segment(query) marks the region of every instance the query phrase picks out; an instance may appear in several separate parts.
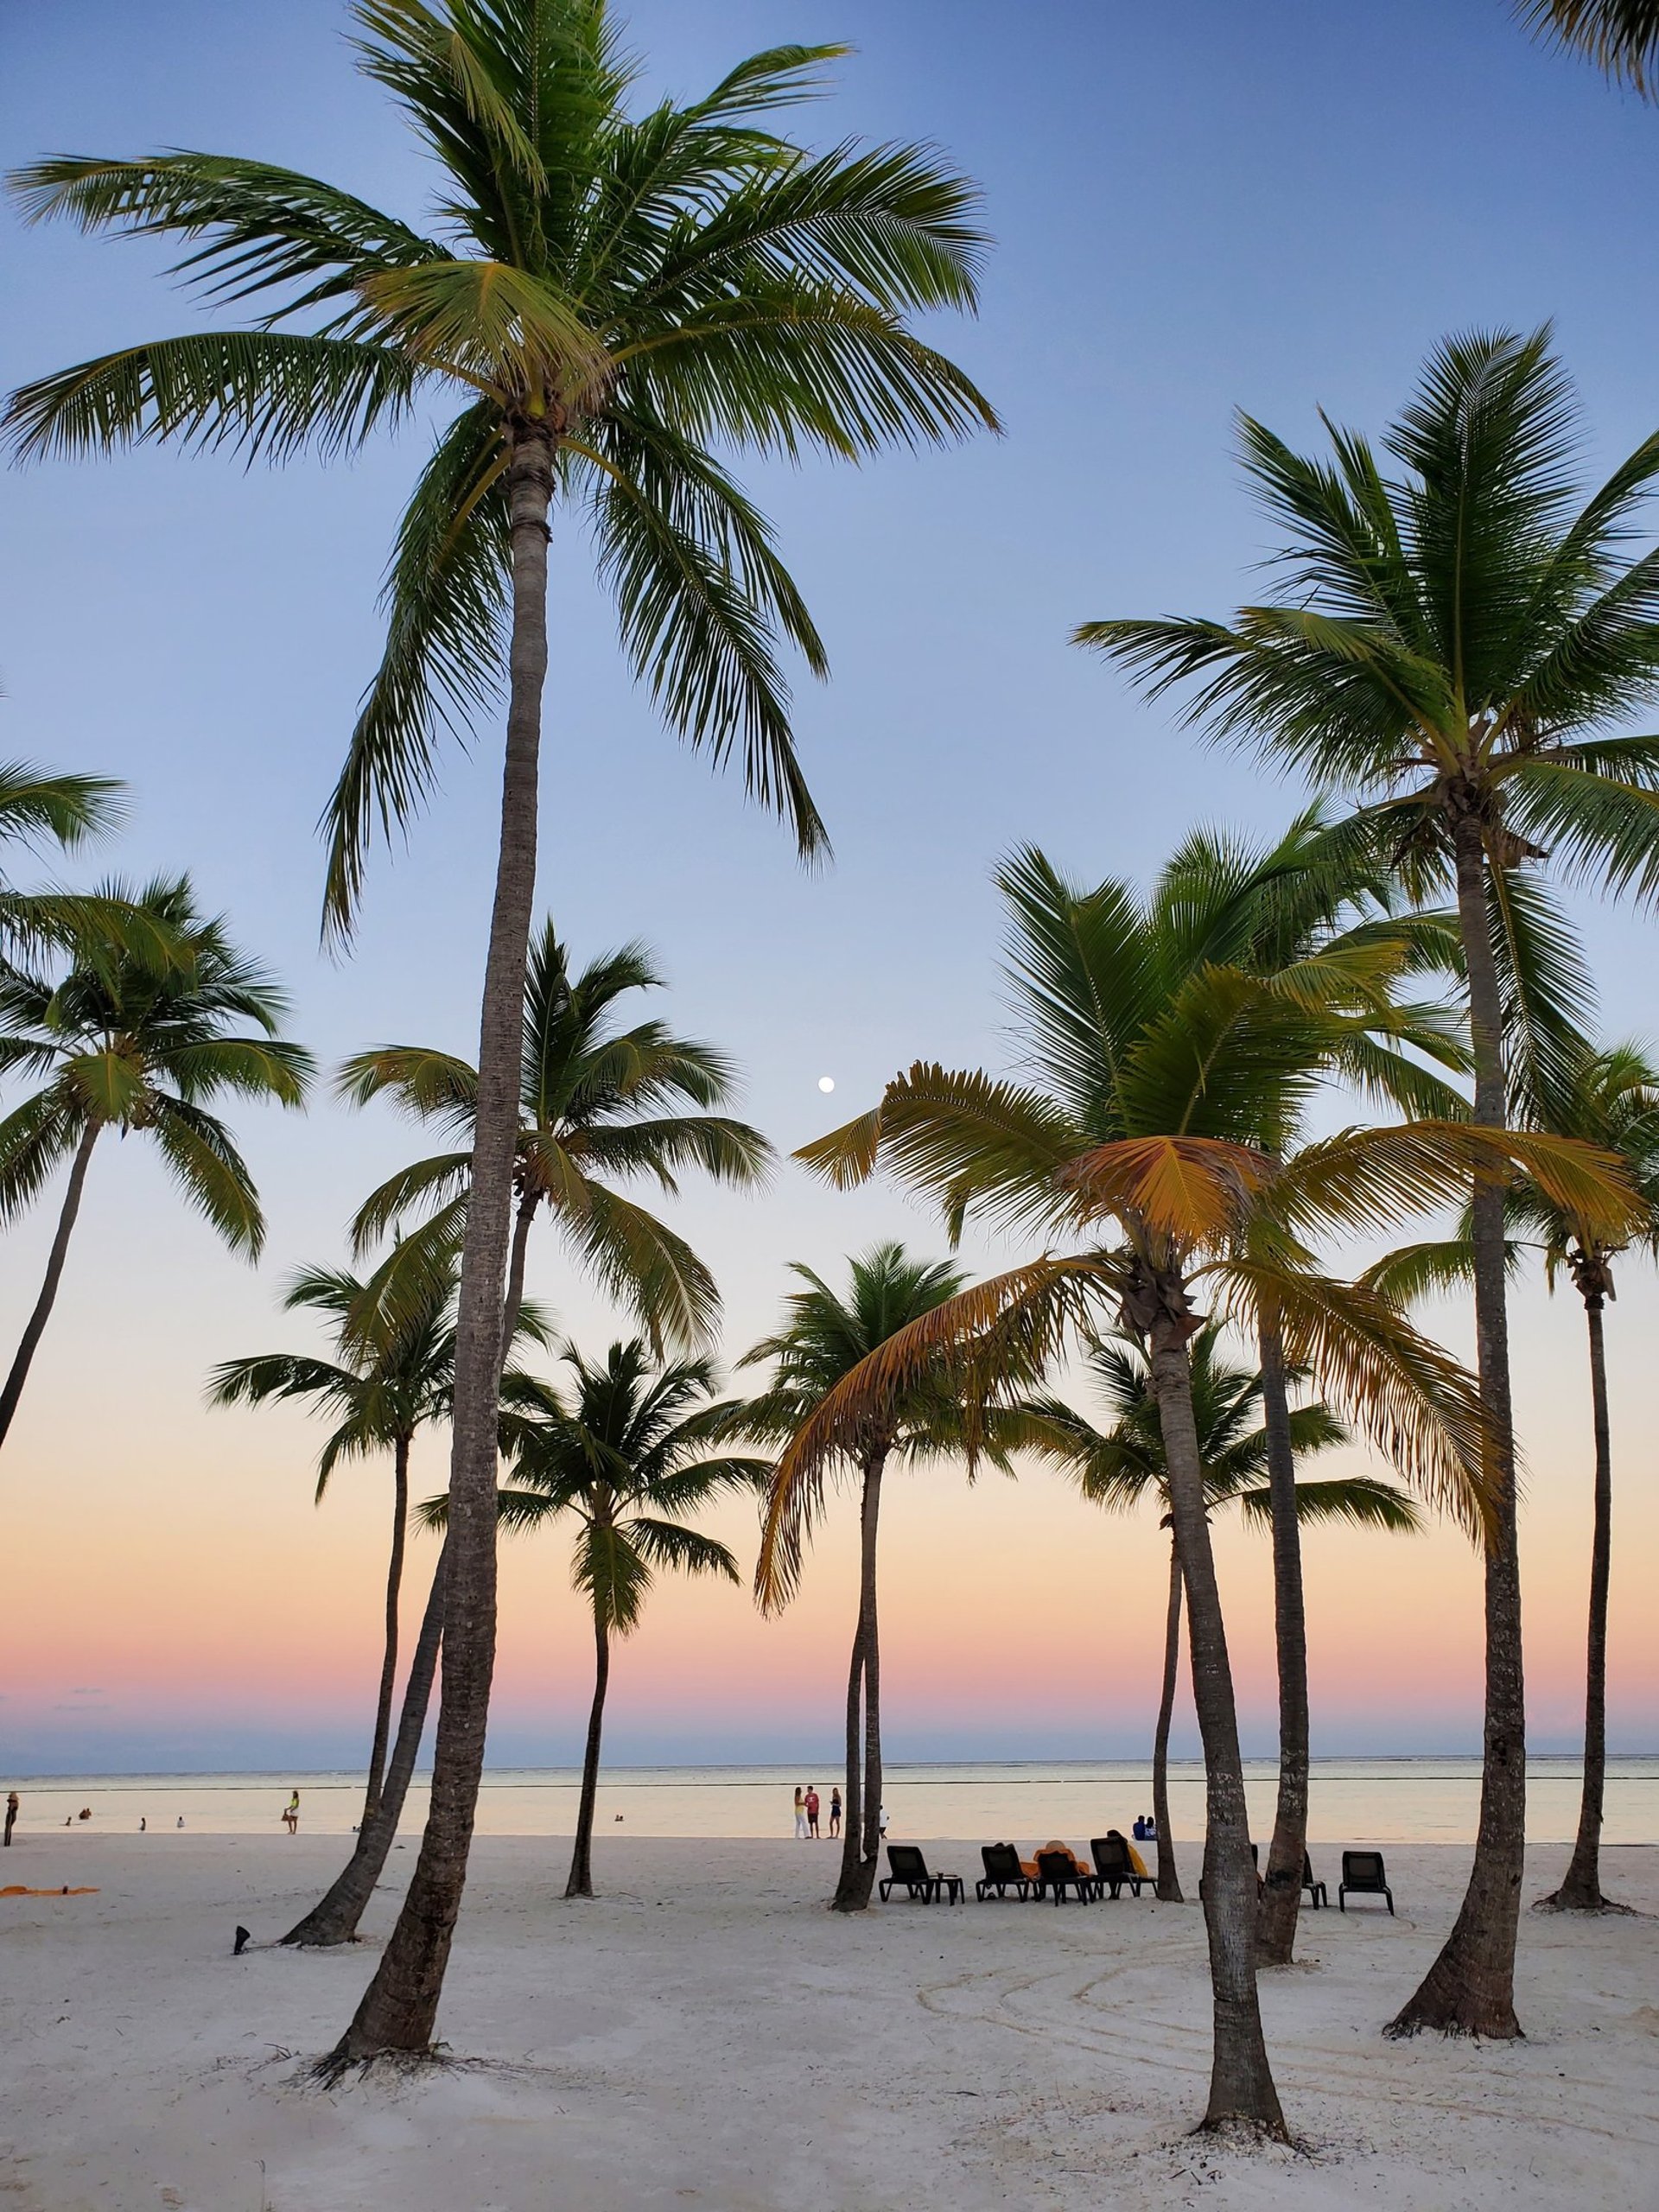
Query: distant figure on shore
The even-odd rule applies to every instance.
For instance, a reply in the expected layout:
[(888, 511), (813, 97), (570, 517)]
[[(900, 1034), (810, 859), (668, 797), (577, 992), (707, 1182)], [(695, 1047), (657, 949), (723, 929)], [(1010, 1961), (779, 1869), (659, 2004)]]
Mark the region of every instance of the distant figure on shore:
[(186, 1825), (183, 1815), (180, 1815), (176, 1821), (176, 1829), (182, 1831)]
[(880, 1837), (885, 1839), (888, 1831), (888, 1815), (887, 1808), (883, 1804), (879, 1807), (878, 1822)]
[(82, 1821), (91, 1821), (92, 1814), (91, 1807), (83, 1807), (78, 1815), (78, 1819)]
[(797, 1785), (794, 1793), (794, 1840), (807, 1840), (808, 1833), (805, 1804), (805, 1793), (801, 1786)]
[(819, 1823), (821, 1801), (814, 1783), (808, 1786), (805, 1802), (810, 1837), (818, 1839), (820, 1834)]
[(1135, 1841), (1157, 1840), (1156, 1822), (1151, 1815), (1141, 1816), (1137, 1816), (1133, 1825), (1133, 1834)]
[(20, 1801), (18, 1793), (14, 1789), (8, 1794), (5, 1810), (3, 1842), (4, 1847), (10, 1847), (12, 1841), (12, 1833), (19, 1815)]
[(842, 1810), (841, 1795), (838, 1787), (832, 1787), (830, 1813), (830, 1821), (829, 1834), (831, 1839), (838, 1838), (841, 1834), (842, 1814)]
[(147, 1820), (146, 1816), (141, 1816), (139, 1826), (139, 1833), (143, 1834), (147, 1832)]
[(296, 1834), (300, 1808), (300, 1794), (296, 1788), (292, 1793), (289, 1802), (283, 1812), (282, 1819), (290, 1835)]

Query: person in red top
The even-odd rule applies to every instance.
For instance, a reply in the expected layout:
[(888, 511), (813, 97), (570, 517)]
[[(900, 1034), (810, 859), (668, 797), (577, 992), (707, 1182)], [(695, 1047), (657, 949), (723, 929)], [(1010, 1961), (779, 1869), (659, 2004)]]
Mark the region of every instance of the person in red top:
[(820, 1798), (815, 1785), (810, 1785), (805, 1802), (810, 1835), (816, 1840), (819, 1835)]

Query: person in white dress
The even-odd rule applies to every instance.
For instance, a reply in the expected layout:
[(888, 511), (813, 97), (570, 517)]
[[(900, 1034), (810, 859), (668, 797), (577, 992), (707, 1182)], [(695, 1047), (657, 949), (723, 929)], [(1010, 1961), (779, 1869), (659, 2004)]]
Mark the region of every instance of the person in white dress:
[(810, 1840), (805, 1802), (805, 1795), (803, 1787), (797, 1785), (794, 1794), (794, 1840)]

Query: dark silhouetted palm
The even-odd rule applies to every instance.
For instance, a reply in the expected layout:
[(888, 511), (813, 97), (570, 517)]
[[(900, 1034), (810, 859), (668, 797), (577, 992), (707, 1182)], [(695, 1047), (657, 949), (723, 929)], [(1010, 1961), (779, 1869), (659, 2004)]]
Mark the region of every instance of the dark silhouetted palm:
[(117, 884), (99, 895), (130, 908), (188, 956), (182, 964), (149, 964), (118, 943), (81, 944), (78, 959), (56, 978), (14, 966), (0, 969), (0, 1073), (45, 1082), (0, 1122), (0, 1220), (24, 1211), (65, 1162), (70, 1170), (43, 1283), (0, 1397), (0, 1441), (9, 1433), (32, 1361), (55, 1300), (94, 1146), (106, 1130), (143, 1135), (156, 1146), (181, 1194), (233, 1249), (257, 1257), (265, 1226), (253, 1181), (226, 1124), (206, 1108), (226, 1094), (297, 1108), (302, 1103), (312, 1065), (308, 1053), (276, 1036), (287, 1001), (268, 973), (234, 948), (222, 920), (201, 918), (187, 879), (157, 880), (133, 895)]
[[(505, 1300), (509, 1314), (520, 1304), (531, 1223), (543, 1210), (577, 1261), (611, 1296), (634, 1309), (659, 1352), (665, 1341), (686, 1346), (707, 1338), (716, 1323), (720, 1300), (712, 1275), (689, 1246), (652, 1214), (611, 1187), (615, 1181), (646, 1176), (672, 1195), (688, 1166), (733, 1185), (753, 1185), (764, 1176), (772, 1149), (758, 1130), (717, 1113), (677, 1110), (720, 1105), (733, 1088), (731, 1063), (710, 1046), (675, 1035), (662, 1021), (619, 1022), (618, 1001), (663, 983), (646, 949), (633, 944), (601, 955), (574, 976), (550, 921), (531, 947), (524, 1018), (515, 1227)], [(383, 1046), (346, 1063), (339, 1089), (356, 1104), (387, 1096), (413, 1118), (446, 1128), (463, 1147), (418, 1161), (383, 1183), (363, 1205), (353, 1225), (359, 1249), (415, 1212), (427, 1217), (404, 1246), (408, 1260), (458, 1252), (465, 1229), (477, 1071), (453, 1056), (416, 1046)]]

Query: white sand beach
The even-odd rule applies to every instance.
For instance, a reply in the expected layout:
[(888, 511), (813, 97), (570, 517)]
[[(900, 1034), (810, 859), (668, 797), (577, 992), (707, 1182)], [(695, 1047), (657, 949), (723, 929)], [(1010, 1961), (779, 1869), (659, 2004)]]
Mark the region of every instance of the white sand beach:
[[(1280, 2088), (1306, 2152), (1242, 2152), (1186, 2136), (1205, 2085), (1208, 2002), (1199, 1911), (1124, 1898), (1092, 1906), (972, 1903), (976, 1847), (929, 1843), (931, 1860), (970, 1878), (964, 1909), (895, 1904), (850, 1922), (821, 1909), (834, 1861), (824, 1845), (599, 1838), (595, 1902), (563, 1903), (564, 1844), (540, 1836), (480, 1839), (439, 2024), (457, 2064), (316, 2089), (303, 2076), (348, 2018), (415, 1850), (401, 1849), (360, 1946), (341, 1953), (231, 1952), (238, 1921), (262, 1943), (278, 1936), (338, 1867), (339, 1839), (194, 1835), (31, 1837), (0, 1863), (7, 1882), (97, 1885), (96, 1896), (0, 1898), (0, 2196), (21, 2212), (165, 2206), (210, 2212), (633, 2212), (702, 2205), (724, 2212), (982, 2212), (994, 2207), (1370, 2208), (1370, 2212), (1654, 2212), (1659, 2182), (1659, 1920), (1523, 1918), (1518, 1984), (1524, 2044), (1388, 2044), (1378, 2031), (1444, 1935), (1468, 1863), (1464, 1848), (1403, 1846), (1388, 1854), (1400, 1917), (1373, 1907), (1304, 1915), (1300, 1967), (1263, 1979), (1263, 2001)], [(1610, 1850), (1610, 1884), (1634, 1905), (1659, 1910), (1659, 1847)], [(1527, 1894), (1544, 1889), (1564, 1854), (1535, 1851)]]

